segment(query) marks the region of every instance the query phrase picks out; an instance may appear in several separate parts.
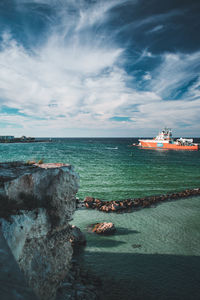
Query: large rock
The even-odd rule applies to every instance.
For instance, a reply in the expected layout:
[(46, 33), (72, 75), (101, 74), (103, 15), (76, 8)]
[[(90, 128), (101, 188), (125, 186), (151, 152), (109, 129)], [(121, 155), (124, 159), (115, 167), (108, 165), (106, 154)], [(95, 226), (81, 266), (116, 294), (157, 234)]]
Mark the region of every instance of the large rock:
[(71, 231), (71, 227), (68, 222), (76, 208), (76, 200), (75, 196), (78, 188), (79, 177), (74, 171), (72, 166), (64, 164), (54, 164), (28, 165), (24, 163), (17, 162), (15, 163), (4, 163), (0, 164), (0, 212), (2, 232), (14, 256), (27, 279), (29, 284), (33, 289), (39, 298), (43, 300), (55, 298), (57, 288), (69, 270), (72, 254), (72, 247), (70, 241)]
[(66, 220), (70, 220), (71, 216), (76, 208), (76, 202), (75, 195), (78, 189), (78, 177), (75, 173), (71, 165), (63, 164), (40, 164), (28, 165), (24, 163), (17, 162), (15, 163), (4, 163), (0, 164), (0, 193), (5, 203), (5, 198), (9, 210), (10, 208), (31, 209), (41, 207), (46, 208), (52, 223), (56, 222), (58, 226), (66, 225)]
[(115, 233), (116, 229), (113, 223), (109, 222), (101, 222), (103, 223), (99, 223), (93, 224), (91, 225), (90, 228), (92, 231), (93, 232), (97, 234), (110, 235)]

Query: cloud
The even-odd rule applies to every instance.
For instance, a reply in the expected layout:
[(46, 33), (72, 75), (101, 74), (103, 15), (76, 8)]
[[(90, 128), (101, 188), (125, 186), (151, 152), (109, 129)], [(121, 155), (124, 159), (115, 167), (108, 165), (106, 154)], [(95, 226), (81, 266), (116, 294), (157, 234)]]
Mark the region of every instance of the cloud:
[[(134, 20), (130, 23), (125, 25), (124, 30), (126, 27), (131, 25), (132, 28), (137, 29), (148, 25), (151, 26), (157, 22), (161, 22), (165, 21), (166, 22), (170, 19), (174, 17), (176, 17), (180, 15), (184, 15), (185, 11), (183, 10), (175, 9), (170, 10), (170, 11), (162, 13), (156, 13), (149, 15), (145, 16), (145, 14), (142, 18)], [(154, 28), (155, 31), (158, 30), (162, 29), (163, 25), (156, 25)]]
[(150, 73), (148, 72), (147, 71), (143, 77), (144, 80), (151, 80), (152, 78)]
[[(200, 92), (199, 88), (200, 84), (197, 74), (199, 67), (199, 52), (188, 54), (167, 52), (157, 55), (153, 53), (146, 47), (140, 50), (136, 48), (130, 50), (138, 54), (134, 56), (127, 54), (130, 49), (128, 43), (119, 43), (118, 38), (119, 30), (115, 28), (111, 35), (111, 31), (105, 26), (114, 18), (113, 14), (120, 5), (124, 5), (130, 1), (95, 1), (89, 6), (86, 1), (62, 1), (54, 0), (50, 1), (42, 0), (26, 1), (17, 0), (19, 12), (29, 10), (28, 2), (35, 4), (34, 9), (40, 11), (42, 15), (47, 13), (45, 9), (41, 10), (42, 5), (50, 6), (54, 13), (46, 18), (47, 30), (45, 35), (40, 36), (40, 43), (33, 44), (23, 43), (13, 33), (11, 29), (3, 32), (0, 53), (0, 104), (4, 109), (0, 111), (1, 125), (3, 132), (7, 133), (8, 129), (19, 135), (23, 134), (40, 136), (95, 135), (139, 135), (147, 135), (165, 125), (178, 128), (185, 124), (194, 132), (198, 132), (200, 111), (199, 102)], [(178, 10), (156, 16), (158, 21), (180, 14)], [(136, 22), (138, 27), (148, 24), (153, 24), (153, 16)], [(151, 33), (163, 30), (163, 25), (158, 25), (152, 28)], [(32, 33), (30, 28), (28, 34), (31, 38)], [(148, 61), (149, 69), (145, 67)]]
[(166, 100), (174, 100), (184, 98), (189, 101), (198, 96), (199, 96), (198, 87), (199, 78), (198, 75), (198, 71), (200, 68), (200, 52), (196, 52), (192, 54), (172, 53), (167, 53), (162, 56), (162, 62), (154, 71), (152, 75), (155, 79), (151, 81), (151, 87), (153, 91), (154, 91)]
[(84, 6), (83, 9), (80, 10), (79, 15), (80, 17), (78, 23), (76, 27), (76, 30), (81, 30), (87, 27), (90, 27), (96, 24), (102, 24), (108, 17), (108, 13), (111, 8), (112, 10), (112, 8), (122, 4), (122, 3), (127, 2), (126, 0), (122, 1), (122, 0), (118, 2), (118, 5), (115, 0), (111, 0), (106, 2), (104, 1), (99, 1), (97, 2), (93, 5), (88, 5), (87, 9), (86, 7), (86, 10)]
[[(124, 69), (118, 66), (117, 62), (123, 54), (123, 49), (119, 48), (94, 47), (90, 49), (89, 45), (82, 48), (77, 43), (73, 52), (73, 45), (62, 45), (52, 36), (44, 46), (33, 53), (28, 51), (11, 38), (10, 34), (4, 34), (4, 40), (3, 49), (0, 53), (0, 63), (1, 67), (0, 80), (1, 97), (5, 100), (8, 107), (18, 109), (22, 115), (1, 115), (1, 121), (14, 127), (19, 123), (27, 131), (34, 127), (37, 132), (44, 132), (53, 130), (59, 132), (71, 128), (123, 128), (129, 131), (147, 127), (151, 124), (151, 128), (159, 128), (165, 125), (173, 127), (179, 127), (179, 121), (184, 122), (190, 126), (195, 122), (199, 122), (200, 109), (199, 104), (199, 98), (195, 100), (199, 95), (199, 91), (197, 81), (188, 88), (185, 99), (174, 102), (169, 96), (180, 88), (182, 83), (191, 79), (194, 74), (199, 57), (198, 52), (191, 56), (179, 54), (165, 54), (162, 59), (162, 64), (151, 73), (146, 73), (143, 77), (143, 81), (151, 82), (147, 91), (139, 91), (134, 88), (128, 87), (127, 83), (132, 79)], [(187, 71), (190, 66), (190, 72)]]
[[(6, 122), (15, 124), (21, 120), (22, 125), (31, 127), (46, 124), (46, 127), (56, 127), (60, 128), (88, 126), (94, 125), (98, 127), (97, 120), (101, 121), (111, 114), (111, 109), (115, 109), (119, 104), (124, 102), (123, 98), (118, 93), (126, 93), (125, 82), (127, 75), (124, 70), (117, 67), (117, 62), (120, 58), (123, 52), (122, 48), (109, 45), (100, 44), (95, 39), (82, 42), (83, 41), (76, 27), (76, 35), (75, 33), (67, 39), (63, 36), (63, 32), (54, 30), (45, 42), (39, 47), (27, 49), (14, 39), (9, 32), (5, 32), (2, 37), (2, 50), (0, 53), (0, 63), (1, 67), (0, 78), (0, 85), (1, 97), (8, 107), (13, 108), (20, 111), (28, 117), (22, 118), (17, 117), (11, 119), (7, 116), (3, 115), (2, 122)], [(111, 101), (115, 102), (114, 106)]]
[(156, 26), (152, 29), (147, 32), (149, 33), (154, 33), (160, 31), (164, 28), (164, 25), (158, 25)]

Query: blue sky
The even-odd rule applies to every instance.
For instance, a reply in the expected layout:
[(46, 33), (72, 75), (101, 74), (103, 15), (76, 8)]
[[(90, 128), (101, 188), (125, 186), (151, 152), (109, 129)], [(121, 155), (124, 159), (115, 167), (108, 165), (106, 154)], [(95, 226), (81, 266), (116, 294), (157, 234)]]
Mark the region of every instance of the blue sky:
[(117, 137), (154, 136), (163, 126), (172, 127), (175, 136), (200, 136), (200, 41), (199, 36), (200, 20), (199, 16), (200, 2), (188, 0), (170, 0), (166, 1), (150, 0), (35, 0), (0, 0), (0, 127), (1, 135), (56, 136), (64, 137), (111, 136)]

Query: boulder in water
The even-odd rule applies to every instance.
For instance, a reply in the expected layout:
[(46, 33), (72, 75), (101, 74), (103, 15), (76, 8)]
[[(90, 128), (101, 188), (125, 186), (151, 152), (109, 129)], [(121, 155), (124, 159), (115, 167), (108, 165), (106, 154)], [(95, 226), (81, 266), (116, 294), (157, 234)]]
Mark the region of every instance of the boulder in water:
[(92, 224), (90, 228), (91, 228), (92, 232), (99, 234), (110, 235), (115, 233), (116, 229), (113, 223), (109, 222), (104, 222), (100, 223)]
[(95, 208), (94, 201), (96, 200), (92, 197), (87, 196), (86, 198), (85, 196), (84, 203), (87, 209), (88, 208)]

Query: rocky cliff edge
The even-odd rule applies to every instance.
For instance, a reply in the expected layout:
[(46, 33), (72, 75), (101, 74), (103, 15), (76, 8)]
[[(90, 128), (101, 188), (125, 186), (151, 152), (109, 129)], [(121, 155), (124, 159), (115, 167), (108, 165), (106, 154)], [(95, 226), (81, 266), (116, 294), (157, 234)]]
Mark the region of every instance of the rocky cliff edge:
[(76, 200), (75, 196), (78, 189), (79, 182), (79, 178), (71, 165), (63, 164), (28, 164), (21, 162), (0, 163), (0, 220), (2, 233), (29, 285), (33, 290), (39, 299), (46, 300), (50, 300), (55, 298), (57, 288), (69, 270), (72, 254), (72, 247), (70, 241), (71, 226), (68, 223), (76, 208)]

